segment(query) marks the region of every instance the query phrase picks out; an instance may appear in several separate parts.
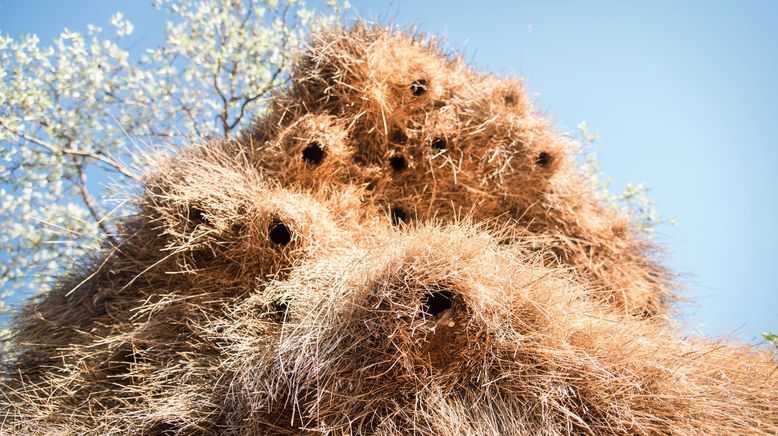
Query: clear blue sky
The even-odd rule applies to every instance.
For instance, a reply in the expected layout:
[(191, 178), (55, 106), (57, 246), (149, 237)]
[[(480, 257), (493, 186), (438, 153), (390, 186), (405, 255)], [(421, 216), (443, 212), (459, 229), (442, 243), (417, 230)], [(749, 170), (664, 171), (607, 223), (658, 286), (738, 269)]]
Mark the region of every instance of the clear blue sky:
[[(364, 18), (418, 25), (421, 30), (445, 36), (451, 48), (463, 52), (478, 68), (504, 74), (525, 76), (539, 108), (550, 116), (561, 131), (574, 133), (577, 122), (584, 120), (603, 137), (596, 149), (605, 173), (614, 177), (616, 189), (629, 181), (647, 183), (661, 213), (675, 218), (680, 225), (660, 227), (658, 237), (669, 252), (668, 264), (684, 276), (680, 293), (696, 302), (694, 306), (681, 308), (689, 330), (710, 335), (728, 335), (750, 340), (766, 330), (778, 330), (778, 257), (778, 194), (778, 143), (775, 128), (778, 111), (778, 1), (644, 1), (640, 2), (508, 1), (385, 2), (353, 0), (354, 10)], [(0, 0), (0, 31), (15, 36), (35, 32), (46, 42), (64, 27), (82, 31), (88, 22), (106, 27), (112, 12), (120, 10), (136, 24), (135, 36), (140, 50), (161, 40), (164, 19), (146, 1), (26, 0)]]

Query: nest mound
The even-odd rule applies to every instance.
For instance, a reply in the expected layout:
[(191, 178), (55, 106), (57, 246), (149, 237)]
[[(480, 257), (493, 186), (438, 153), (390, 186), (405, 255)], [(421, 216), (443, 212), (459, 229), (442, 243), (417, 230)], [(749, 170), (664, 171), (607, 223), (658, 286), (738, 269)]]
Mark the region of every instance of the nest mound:
[(778, 433), (778, 396), (774, 355), (735, 345), (677, 338), (662, 316), (673, 298), (668, 272), (651, 258), (654, 248), (624, 217), (602, 206), (594, 191), (575, 170), (571, 148), (532, 108), (520, 82), (478, 75), (457, 58), (443, 56), (436, 42), (389, 29), (359, 25), (349, 30), (332, 29), (316, 34), (294, 71), (291, 86), (274, 97), (269, 113), (238, 139), (196, 145), (156, 165), (138, 202), (138, 213), (122, 224), (122, 243), (88, 259), (41, 301), (30, 305), (16, 318), (13, 345), (18, 355), (6, 369), (3, 433), (265, 434), (670, 434)]

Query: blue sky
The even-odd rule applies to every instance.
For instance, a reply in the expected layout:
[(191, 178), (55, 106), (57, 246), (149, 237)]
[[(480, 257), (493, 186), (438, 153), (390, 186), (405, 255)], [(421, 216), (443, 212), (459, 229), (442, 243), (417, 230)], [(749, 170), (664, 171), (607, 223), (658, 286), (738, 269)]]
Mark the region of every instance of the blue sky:
[[(660, 226), (657, 237), (668, 251), (667, 263), (682, 275), (680, 294), (693, 300), (695, 305), (682, 307), (681, 318), (690, 332), (754, 339), (764, 330), (778, 330), (778, 258), (773, 252), (778, 245), (778, 173), (772, 166), (778, 163), (778, 143), (775, 130), (778, 100), (778, 1), (649, 1), (633, 2), (515, 1), (493, 2), (454, 1), (438, 2), (408, 1), (353, 1), (353, 12), (368, 20), (393, 21), (402, 25), (416, 24), (421, 30), (446, 37), (449, 48), (460, 51), (481, 70), (525, 77), (539, 109), (548, 115), (562, 132), (575, 133), (575, 125), (583, 120), (602, 134), (596, 150), (605, 173), (613, 177), (615, 190), (630, 182), (646, 182), (661, 213), (678, 220), (678, 226)], [(110, 16), (119, 9), (137, 26), (134, 35), (139, 50), (161, 41), (165, 17), (152, 9), (149, 1), (25, 0), (0, 0), (0, 31), (15, 37), (36, 32), (45, 43), (66, 27), (82, 31), (88, 22), (106, 27)]]

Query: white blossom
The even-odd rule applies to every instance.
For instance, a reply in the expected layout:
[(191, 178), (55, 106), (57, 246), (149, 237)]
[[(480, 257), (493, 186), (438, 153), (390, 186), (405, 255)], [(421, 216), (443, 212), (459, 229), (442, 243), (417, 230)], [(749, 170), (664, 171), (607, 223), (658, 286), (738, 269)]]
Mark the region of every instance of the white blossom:
[[(304, 43), (307, 27), (315, 21), (334, 19), (314, 13), (301, 1), (247, 0), (157, 0), (153, 6), (169, 16), (165, 42), (133, 58), (129, 51), (134, 25), (118, 12), (110, 20), (113, 35), (105, 35), (99, 26), (89, 25), (84, 33), (65, 29), (50, 46), (42, 47), (36, 35), (16, 39), (0, 35), (0, 169), (2, 184), (0, 191), (0, 253), (4, 253), (0, 267), (0, 310), (8, 309), (1, 302), (10, 295), (45, 291), (53, 278), (75, 267), (75, 262), (115, 238), (114, 218), (131, 212), (127, 207), (114, 211), (115, 205), (126, 203), (114, 189), (106, 189), (94, 179), (111, 180), (128, 192), (138, 189), (132, 168), (132, 153), (142, 144), (182, 145), (208, 137), (234, 135), (254, 115), (261, 114), (272, 89), (286, 83), (293, 53)], [(327, 13), (340, 11), (335, 4)]]

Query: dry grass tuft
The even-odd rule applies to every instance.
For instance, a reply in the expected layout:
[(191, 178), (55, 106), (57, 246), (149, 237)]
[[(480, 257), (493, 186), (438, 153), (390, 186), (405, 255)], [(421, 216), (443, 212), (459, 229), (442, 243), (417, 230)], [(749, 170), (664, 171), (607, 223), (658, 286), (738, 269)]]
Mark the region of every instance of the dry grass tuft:
[(16, 318), (13, 345), (19, 357), (6, 368), (3, 433), (110, 434), (510, 434), (721, 434), (778, 432), (778, 393), (775, 355), (738, 345), (678, 338), (664, 318), (673, 296), (668, 272), (654, 259), (656, 248), (622, 216), (602, 206), (592, 189), (576, 171), (571, 148), (532, 107), (520, 81), (480, 76), (455, 57), (441, 55), (438, 43), (413, 34), (360, 24), (349, 30), (329, 29), (317, 34), (295, 70), (291, 87), (275, 97), (270, 113), (239, 139), (196, 145), (157, 164), (149, 176), (135, 216), (123, 223), (121, 244), (86, 261), (38, 304), (31, 305)]

